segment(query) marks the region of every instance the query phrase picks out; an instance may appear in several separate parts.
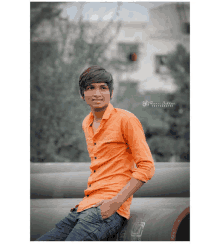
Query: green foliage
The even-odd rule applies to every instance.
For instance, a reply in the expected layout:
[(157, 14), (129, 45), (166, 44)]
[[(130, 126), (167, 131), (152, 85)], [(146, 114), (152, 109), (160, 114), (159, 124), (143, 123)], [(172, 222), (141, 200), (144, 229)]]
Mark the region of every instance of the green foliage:
[[(44, 55), (40, 63), (35, 63), (36, 59), (32, 62), (31, 83), (31, 149), (31, 160), (36, 161), (51, 162), (56, 161), (60, 162), (73, 161), (79, 161), (82, 154), (85, 150), (86, 146), (82, 129), (82, 121), (89, 111), (83, 100), (80, 98), (78, 90), (79, 65), (72, 63), (73, 67), (70, 69), (68, 64), (55, 62), (59, 54), (57, 48), (53, 45), (49, 47), (46, 45), (42, 50), (43, 54), (48, 53), (48, 57)], [(71, 152), (66, 159), (64, 152), (68, 145), (72, 145)], [(33, 47), (32, 54), (34, 57), (36, 52), (38, 56), (40, 55), (39, 48)], [(87, 161), (90, 159), (84, 155), (83, 161)], [(59, 66), (62, 65), (62, 70)]]
[[(66, 27), (71, 25), (68, 20), (60, 25), (60, 21), (52, 21), (50, 17), (46, 19), (51, 20), (54, 25), (56, 36), (53, 41), (46, 41), (44, 40), (31, 42), (31, 162), (86, 162), (90, 161), (87, 149), (84, 133), (82, 129), (82, 121), (90, 111), (90, 107), (82, 100), (79, 94), (79, 89), (78, 80), (81, 73), (85, 66), (95, 63), (104, 67), (108, 65), (108, 61), (105, 57), (105, 51), (113, 37), (106, 39), (102, 39), (102, 43), (99, 45), (99, 49), (96, 53), (88, 41), (88, 32), (92, 27), (83, 23), (81, 18), (75, 30), (74, 38), (69, 45), (70, 49), (67, 48), (67, 41), (70, 29)], [(36, 24), (32, 26), (33, 37), (37, 37), (35, 31), (44, 17), (40, 18)], [(100, 34), (96, 34), (93, 38), (93, 43), (100, 38), (108, 30), (102, 30)], [(59, 15), (55, 10), (57, 8), (52, 3), (48, 3), (50, 8)], [(69, 57), (67, 62), (64, 57)], [(34, 14), (31, 19), (34, 22)], [(42, 12), (42, 8), (40, 8), (39, 13)], [(42, 7), (41, 3), (40, 6), (31, 7)]]
[(166, 102), (171, 102), (175, 104), (172, 108), (168, 108), (160, 109), (161, 113), (161, 118), (164, 123), (168, 124), (168, 129), (166, 132), (166, 137), (161, 138), (159, 134), (149, 139), (149, 144), (151, 149), (156, 155), (158, 162), (168, 158), (170, 154), (170, 156), (176, 156), (176, 161), (183, 162), (189, 162), (190, 160), (189, 156), (190, 152), (190, 126), (189, 119), (190, 103), (189, 105), (190, 97), (190, 83), (189, 85), (190, 77), (190, 72), (189, 67), (190, 59), (190, 55), (185, 49), (182, 45), (178, 45), (174, 53), (169, 53), (167, 61), (167, 66), (170, 70), (170, 74), (173, 78), (178, 87), (177, 93), (172, 94), (168, 94), (166, 98)]
[(56, 2), (49, 2), (51, 3), (45, 2), (30, 2), (31, 17), (30, 19), (31, 31), (31, 35), (33, 34), (38, 27), (45, 19), (50, 20), (60, 15), (61, 11), (61, 9), (59, 9), (59, 5), (62, 3)]

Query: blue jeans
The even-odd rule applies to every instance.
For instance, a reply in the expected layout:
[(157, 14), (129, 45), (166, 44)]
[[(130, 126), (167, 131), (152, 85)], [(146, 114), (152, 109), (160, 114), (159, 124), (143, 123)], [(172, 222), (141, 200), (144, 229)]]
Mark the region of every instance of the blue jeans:
[(57, 226), (36, 240), (37, 241), (100, 241), (108, 237), (116, 234), (126, 220), (127, 219), (121, 216), (116, 212), (108, 218), (103, 220), (101, 215), (101, 211), (100, 206), (96, 207), (92, 207), (81, 212), (77, 213), (77, 208), (74, 209), (73, 212), (69, 213), (68, 216), (63, 219), (54, 226)]

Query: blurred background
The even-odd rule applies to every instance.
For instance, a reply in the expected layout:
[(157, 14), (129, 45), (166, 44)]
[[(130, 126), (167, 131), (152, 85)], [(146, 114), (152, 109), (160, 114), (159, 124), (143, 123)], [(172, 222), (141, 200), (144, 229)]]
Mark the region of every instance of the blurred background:
[(30, 2), (30, 13), (31, 83), (31, 162), (90, 162), (84, 134), (82, 127), (82, 121), (90, 111), (90, 107), (80, 98), (78, 80), (82, 71), (92, 65), (100, 65), (112, 74), (114, 79), (114, 95), (111, 101), (113, 106), (127, 110), (135, 114), (141, 122), (155, 162), (190, 162), (190, 122), (189, 118), (190, 88), (190, 73), (189, 69), (190, 55), (190, 2), (122, 2), (106, 3), (90, 2)]

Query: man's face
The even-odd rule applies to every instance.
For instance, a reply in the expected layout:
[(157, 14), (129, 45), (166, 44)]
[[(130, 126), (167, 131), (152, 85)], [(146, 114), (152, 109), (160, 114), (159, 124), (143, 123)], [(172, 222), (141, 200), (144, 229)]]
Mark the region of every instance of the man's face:
[[(86, 102), (91, 108), (98, 109), (98, 110), (103, 108), (107, 107), (110, 101), (110, 92), (108, 87), (106, 83), (90, 83), (92, 84), (88, 85), (84, 91), (84, 97)], [(113, 96), (113, 91), (112, 94)]]

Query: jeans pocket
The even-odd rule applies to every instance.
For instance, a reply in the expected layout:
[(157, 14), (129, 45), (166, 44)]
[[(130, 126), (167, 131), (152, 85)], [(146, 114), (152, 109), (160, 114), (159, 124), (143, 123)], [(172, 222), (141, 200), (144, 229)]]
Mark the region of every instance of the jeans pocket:
[(97, 212), (97, 213), (101, 221), (103, 221), (103, 219), (101, 213), (100, 205), (96, 208)]
[(113, 221), (112, 220), (113, 215), (107, 218), (103, 219), (101, 213), (100, 205), (101, 206), (100, 204), (96, 209), (97, 209), (97, 212), (99, 217), (101, 221), (109, 222)]

